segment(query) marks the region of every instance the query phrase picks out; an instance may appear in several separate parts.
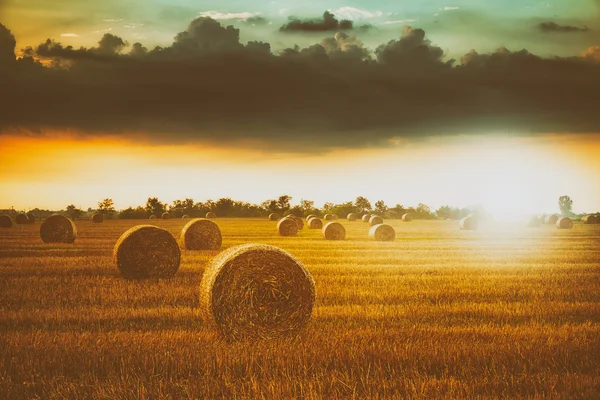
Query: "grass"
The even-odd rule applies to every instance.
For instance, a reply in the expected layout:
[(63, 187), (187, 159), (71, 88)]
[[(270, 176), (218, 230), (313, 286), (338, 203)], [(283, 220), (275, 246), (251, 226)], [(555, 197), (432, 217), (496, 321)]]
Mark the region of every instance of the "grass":
[[(475, 232), (459, 231), (454, 221), (390, 221), (398, 233), (395, 243), (369, 242), (367, 223), (340, 221), (347, 227), (347, 241), (333, 242), (322, 239), (320, 231), (304, 229), (296, 238), (277, 237), (275, 223), (266, 220), (216, 219), (223, 233), (223, 248), (250, 242), (271, 244), (286, 249), (298, 257), (312, 273), (317, 283), (317, 302), (311, 324), (298, 338), (273, 341), (227, 343), (201, 322), (198, 307), (198, 291), (203, 269), (217, 252), (182, 252), (182, 266), (173, 280), (129, 281), (121, 278), (112, 260), (112, 249), (120, 234), (140, 221), (106, 221), (100, 225), (78, 220), (79, 237), (74, 245), (46, 245), (39, 238), (39, 223), (0, 230), (0, 390), (3, 398), (147, 399), (244, 398), (362, 399), (421, 398), (600, 398), (600, 226), (575, 225), (572, 230), (562, 231), (550, 226), (527, 228), (487, 224)], [(164, 227), (177, 236), (188, 220), (142, 221)]]

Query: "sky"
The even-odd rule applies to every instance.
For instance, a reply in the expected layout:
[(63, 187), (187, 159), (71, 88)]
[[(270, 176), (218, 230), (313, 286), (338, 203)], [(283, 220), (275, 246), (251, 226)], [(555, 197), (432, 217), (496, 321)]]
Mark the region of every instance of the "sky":
[(63, 208), (71, 202), (85, 209), (110, 196), (118, 208), (144, 204), (147, 197), (156, 196), (167, 202), (188, 197), (201, 201), (226, 197), (258, 203), (283, 194), (317, 202), (345, 202), (360, 196), (406, 206), (424, 203), (432, 207), (481, 205), (497, 216), (557, 211), (558, 196), (571, 195), (576, 212), (600, 211), (600, 158), (600, 118), (596, 110), (600, 100), (600, 1), (467, 1), (306, 1), (152, 1), (0, 0), (0, 85), (11, 98), (0, 110), (0, 208)]

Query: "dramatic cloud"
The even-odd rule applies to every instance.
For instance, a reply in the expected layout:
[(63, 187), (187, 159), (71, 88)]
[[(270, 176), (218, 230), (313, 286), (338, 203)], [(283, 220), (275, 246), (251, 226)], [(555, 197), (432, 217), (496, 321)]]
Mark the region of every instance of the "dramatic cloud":
[(555, 32), (562, 33), (569, 33), (586, 32), (590, 30), (587, 26), (582, 28), (573, 26), (565, 25), (560, 25), (554, 22), (541, 22), (538, 26), (539, 30), (545, 33), (551, 33)]
[(239, 30), (204, 16), (192, 21), (186, 30), (177, 34), (171, 45), (149, 49), (136, 42), (130, 46), (118, 36), (105, 33), (96, 47), (75, 49), (50, 40), (26, 51), (24, 58), (15, 57), (15, 41), (10, 31), (0, 25), (0, 87), (11, 96), (0, 112), (0, 132), (72, 131), (84, 135), (144, 135), (146, 139), (161, 142), (207, 142), (228, 146), (283, 146), (300, 151), (320, 151), (325, 148), (387, 145), (400, 139), (456, 134), (481, 134), (498, 132), (528, 135), (536, 133), (586, 133), (599, 131), (600, 117), (596, 109), (600, 99), (598, 48), (593, 46), (581, 56), (542, 58), (526, 50), (514, 51), (502, 48), (490, 53), (469, 52), (457, 63), (447, 57), (442, 49), (430, 41), (422, 29), (405, 27), (400, 37), (379, 46), (372, 52), (355, 36), (338, 32), (311, 46), (289, 48), (273, 55), (269, 43), (257, 42), (241, 43)]
[(301, 20), (294, 17), (290, 17), (290, 21), (286, 24), (280, 27), (280, 31), (287, 32), (293, 32), (297, 31), (304, 32), (323, 32), (328, 31), (349, 30), (353, 28), (353, 22), (349, 20), (340, 20), (336, 19), (333, 13), (326, 11), (323, 15), (322, 19), (313, 19)]

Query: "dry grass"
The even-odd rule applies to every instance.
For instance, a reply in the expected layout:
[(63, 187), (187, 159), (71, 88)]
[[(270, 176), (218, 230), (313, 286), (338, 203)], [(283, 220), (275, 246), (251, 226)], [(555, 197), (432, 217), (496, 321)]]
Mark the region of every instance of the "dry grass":
[[(224, 248), (250, 242), (272, 244), (291, 252), (309, 269), (316, 282), (317, 301), (307, 330), (296, 340), (228, 343), (202, 324), (199, 307), (199, 284), (207, 263), (217, 252), (182, 252), (182, 266), (173, 279), (136, 281), (122, 279), (111, 258), (111, 250), (119, 236), (138, 221), (109, 221), (95, 226), (91, 221), (77, 221), (79, 236), (74, 245), (44, 244), (39, 239), (37, 225), (18, 225), (0, 231), (0, 394), (7, 399), (35, 398), (172, 399), (211, 398), (368, 398), (372, 399), (409, 398), (600, 398), (600, 225), (575, 224), (571, 230), (559, 230), (548, 224), (537, 228), (503, 227), (497, 232), (483, 222), (477, 231), (460, 231), (455, 221), (416, 221), (411, 224), (388, 220), (398, 234), (394, 243), (368, 241), (368, 227), (344, 222), (347, 232), (346, 241), (325, 241), (318, 230), (304, 230), (295, 237), (278, 237), (273, 222), (265, 220), (219, 219)], [(186, 221), (157, 219), (152, 222), (177, 236)]]

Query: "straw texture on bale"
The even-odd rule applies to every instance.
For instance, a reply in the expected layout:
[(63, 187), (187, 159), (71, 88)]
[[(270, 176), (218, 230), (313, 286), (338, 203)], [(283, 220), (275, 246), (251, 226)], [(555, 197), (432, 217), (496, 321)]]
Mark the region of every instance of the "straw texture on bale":
[(366, 214), (362, 216), (362, 221), (368, 223), (371, 217), (371, 214)]
[(322, 229), (322, 233), (325, 239), (330, 240), (344, 240), (346, 235), (345, 229), (343, 225), (337, 222), (328, 222)]
[(0, 228), (8, 228), (12, 227), (13, 223), (12, 219), (9, 215), (3, 214), (5, 215), (0, 215)]
[(402, 221), (406, 222), (410, 222), (412, 221), (412, 217), (411, 214), (405, 213), (407, 214), (402, 215)]
[(44, 243), (67, 243), (69, 244), (74, 242), (77, 236), (77, 228), (73, 221), (64, 216), (58, 215), (52, 215), (43, 222), (40, 227), (40, 237)]
[(183, 248), (187, 250), (220, 250), (222, 243), (222, 234), (217, 224), (207, 219), (199, 218), (192, 220), (185, 225), (181, 232), (180, 240)]
[(459, 228), (462, 230), (476, 230), (478, 226), (478, 221), (476, 217), (472, 216), (468, 216), (463, 218), (459, 221)]
[(98, 213), (94, 213), (91, 218), (94, 223), (102, 223), (104, 220), (104, 218), (102, 214)]
[(189, 215), (185, 214), (182, 216), (182, 219), (188, 219), (191, 217)]
[(310, 215), (306, 216), (305, 220), (306, 218), (306, 222), (307, 221), (312, 218), (316, 218), (318, 217), (314, 214), (308, 214)]
[(209, 212), (206, 214), (206, 218), (211, 219), (213, 219), (217, 217), (217, 215), (213, 212)]
[(314, 217), (310, 219), (309, 219), (307, 223), (309, 229), (322, 229), (323, 227), (323, 223), (321, 219)]
[(31, 224), (35, 223), (35, 219), (36, 219), (35, 215), (32, 213), (27, 213), (28, 221), (29, 224)]
[(556, 224), (559, 219), (559, 216), (557, 215), (548, 215), (547, 217), (546, 215), (545, 222), (547, 224), (552, 224), (550, 225)]
[(29, 219), (26, 214), (22, 213), (18, 213), (15, 218), (15, 222), (18, 224), (27, 224), (29, 223)]
[(300, 261), (289, 253), (276, 247), (262, 244), (247, 244), (229, 248), (212, 260), (204, 272), (200, 286), (200, 312), (205, 322), (210, 326), (214, 326), (225, 337), (230, 340), (251, 339), (270, 339), (285, 336), (297, 335), (310, 321), (316, 297), (315, 284), (313, 277)]
[(292, 220), (297, 224), (298, 228), (298, 230), (300, 230), (304, 229), (304, 220), (296, 216), (292, 215), (288, 216), (288, 218)]
[(369, 225), (372, 227), (376, 225), (383, 224), (383, 222), (384, 222), (382, 218), (376, 215), (373, 215), (369, 220)]
[(585, 224), (596, 224), (600, 222), (600, 217), (598, 217), (594, 215), (587, 215), (583, 217), (582, 217), (581, 221)]
[(338, 220), (339, 218), (337, 214), (332, 214), (333, 220)]
[(126, 278), (131, 279), (160, 278), (169, 278), (175, 275), (180, 265), (181, 253), (176, 240), (167, 230), (151, 225), (138, 225), (123, 233), (116, 243), (113, 252), (113, 259), (122, 275)]
[(280, 236), (296, 236), (298, 231), (298, 224), (293, 219), (289, 218), (282, 218), (277, 224), (277, 229)]
[(534, 216), (529, 217), (526, 221), (526, 226), (531, 227), (536, 227), (540, 226), (541, 222), (539, 217), (534, 215)]
[(378, 241), (386, 241), (391, 242), (395, 240), (396, 233), (393, 227), (389, 225), (385, 224), (379, 224), (371, 227), (368, 236), (372, 239)]
[(563, 218), (559, 218), (556, 223), (556, 227), (559, 229), (571, 229), (573, 226), (573, 222), (570, 218), (566, 217), (561, 217)]
[(325, 214), (324, 216), (324, 220), (328, 221), (332, 221), (334, 219), (333, 214)]
[(268, 218), (271, 221), (276, 221), (280, 219), (280, 215), (276, 213), (271, 213)]
[(357, 214), (353, 213), (349, 213), (347, 216), (347, 220), (350, 221), (356, 221), (358, 218)]
[(157, 218), (156, 215), (150, 215), (149, 219), (156, 219)]
[(165, 220), (170, 219), (170, 214), (168, 212), (164, 212), (161, 216), (162, 219)]

